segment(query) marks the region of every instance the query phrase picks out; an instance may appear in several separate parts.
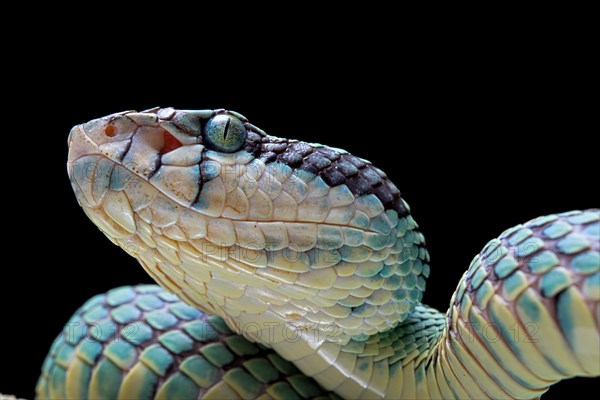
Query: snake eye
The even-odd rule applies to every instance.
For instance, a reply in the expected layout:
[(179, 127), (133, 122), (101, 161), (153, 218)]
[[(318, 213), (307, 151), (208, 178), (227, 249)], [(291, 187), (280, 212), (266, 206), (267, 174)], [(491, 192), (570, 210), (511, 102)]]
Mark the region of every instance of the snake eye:
[(238, 119), (232, 116), (224, 114), (220, 114), (210, 119), (207, 123), (204, 130), (204, 136), (205, 144), (210, 148), (214, 150), (229, 153), (235, 152), (241, 148), (245, 142), (247, 133), (243, 123)]

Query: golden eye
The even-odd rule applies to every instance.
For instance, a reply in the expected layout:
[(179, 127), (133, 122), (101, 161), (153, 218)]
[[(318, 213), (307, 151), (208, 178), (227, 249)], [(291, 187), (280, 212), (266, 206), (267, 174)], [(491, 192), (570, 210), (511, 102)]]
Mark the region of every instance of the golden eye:
[(242, 122), (238, 119), (230, 115), (224, 114), (220, 114), (210, 119), (207, 123), (204, 130), (204, 139), (207, 147), (217, 151), (231, 153), (240, 149), (245, 143), (247, 132)]

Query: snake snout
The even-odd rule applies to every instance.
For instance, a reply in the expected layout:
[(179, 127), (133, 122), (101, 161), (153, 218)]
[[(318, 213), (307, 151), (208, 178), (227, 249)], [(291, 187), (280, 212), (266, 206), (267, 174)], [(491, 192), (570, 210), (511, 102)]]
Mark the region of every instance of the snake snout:
[(72, 173), (72, 164), (81, 157), (92, 154), (98, 154), (98, 147), (96, 143), (90, 139), (90, 138), (85, 132), (82, 125), (77, 125), (72, 128), (69, 134), (67, 142), (69, 148), (68, 157), (68, 167), (69, 177)]

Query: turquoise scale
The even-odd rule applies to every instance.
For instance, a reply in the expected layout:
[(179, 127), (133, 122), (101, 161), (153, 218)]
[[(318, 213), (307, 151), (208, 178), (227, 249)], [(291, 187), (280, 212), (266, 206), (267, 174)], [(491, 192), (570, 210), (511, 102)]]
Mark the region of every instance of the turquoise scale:
[(114, 289), (103, 295), (95, 296), (83, 305), (76, 313), (53, 344), (44, 364), (36, 389), (37, 399), (93, 398), (98, 399), (140, 399), (167, 398), (171, 399), (222, 398), (226, 395), (246, 399), (256, 398), (266, 394), (276, 399), (340, 399), (335, 394), (325, 391), (313, 380), (304, 376), (291, 364), (272, 352), (232, 332), (220, 317), (207, 315), (190, 307), (156, 285), (141, 285)]

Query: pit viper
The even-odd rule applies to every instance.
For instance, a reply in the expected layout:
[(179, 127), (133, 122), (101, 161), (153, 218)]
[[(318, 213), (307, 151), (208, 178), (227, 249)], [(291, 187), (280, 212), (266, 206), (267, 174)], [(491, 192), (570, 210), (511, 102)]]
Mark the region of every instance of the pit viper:
[(461, 279), (445, 314), (420, 303), (431, 266), (424, 238), (399, 190), (378, 167), (341, 149), (270, 136), (236, 112), (224, 110), (154, 109), (122, 112), (75, 126), (69, 134), (68, 172), (77, 200), (90, 220), (114, 243), (136, 258), (158, 285), (123, 286), (92, 298), (76, 312), (52, 346), (36, 388), (38, 398), (284, 399), (327, 398), (373, 399), (538, 398), (559, 380), (577, 376), (599, 376), (600, 262), (600, 211), (595, 209), (542, 216), (507, 230), (478, 253)]

